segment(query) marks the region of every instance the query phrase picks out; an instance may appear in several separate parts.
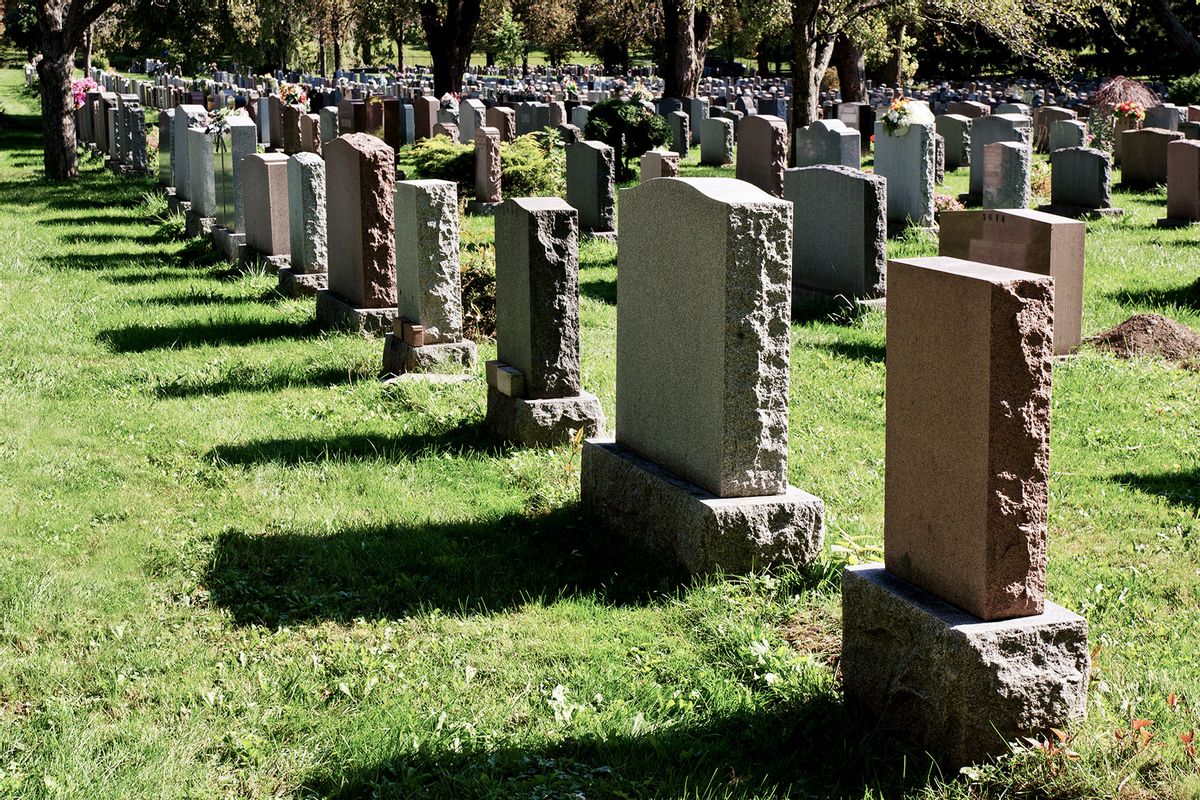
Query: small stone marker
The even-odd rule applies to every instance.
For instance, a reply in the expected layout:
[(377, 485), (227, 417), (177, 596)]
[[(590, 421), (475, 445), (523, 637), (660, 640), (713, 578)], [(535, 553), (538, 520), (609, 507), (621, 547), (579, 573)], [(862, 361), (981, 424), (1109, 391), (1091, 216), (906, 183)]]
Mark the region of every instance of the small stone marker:
[(1172, 140), (1168, 145), (1167, 218), (1158, 221), (1159, 227), (1174, 227), (1194, 224), (1200, 221), (1200, 140)]
[(261, 258), (276, 270), (290, 263), (290, 246), (288, 188), (288, 157), (281, 153), (252, 154), (244, 156), (242, 167), (246, 244), (245, 259), (249, 261)]
[(778, 117), (767, 115), (755, 115), (743, 120), (737, 132), (737, 148), (736, 177), (751, 184), (776, 197), (781, 197), (783, 192), (783, 173), (787, 163), (788, 133), (786, 122)]
[(639, 182), (662, 177), (679, 177), (679, 157), (678, 153), (655, 150), (651, 150), (641, 156), (639, 167)]
[(1070, 217), (1120, 216), (1124, 211), (1111, 206), (1111, 164), (1107, 153), (1090, 148), (1076, 147), (1051, 151), (1051, 204), (1040, 209), (1049, 213)]
[(1064, 726), (1086, 714), (1089, 661), (1086, 620), (1044, 599), (1049, 452), (1052, 286), (1051, 278), (989, 265), (941, 257), (894, 261), (889, 264), (885, 498), (885, 570), (878, 565), (848, 567), (843, 574), (843, 670), (846, 695), (879, 717), (879, 728), (896, 731), (938, 754), (951, 769), (1009, 752), (1008, 741)]
[(1180, 132), (1154, 128), (1142, 128), (1121, 133), (1121, 184), (1133, 188), (1150, 188), (1168, 182), (1168, 146), (1171, 142), (1184, 139), (1184, 134)]
[(1053, 277), (1053, 350), (1056, 355), (1067, 355), (1081, 344), (1086, 228), (1085, 223), (1045, 213), (1026, 210), (945, 212), (941, 217), (939, 236), (939, 255)]
[(486, 126), (480, 126), (475, 129), (474, 139), (475, 147), (475, 197), (468, 207), (470, 213), (483, 215), (491, 214), (502, 200), (502, 170), (500, 148), (501, 139), (499, 130)]
[(971, 165), (968, 195), (973, 198), (980, 198), (983, 192), (984, 174), (984, 149), (987, 145), (999, 142), (1018, 142), (1028, 149), (1032, 148), (1032, 138), (1031, 121), (1026, 117), (1014, 114), (991, 114), (973, 121), (971, 128)]
[(391, 331), (396, 307), (396, 263), (393, 221), (394, 216), (395, 152), (378, 138), (362, 133), (341, 135), (324, 147), (327, 176), (327, 216), (330, 238), (328, 273), (328, 289), (317, 291), (317, 320), (326, 326), (376, 333)]
[[(454, 182), (438, 180), (397, 181), (395, 191), (395, 231), (397, 274), (397, 315), (384, 344), (383, 369), (386, 374), (437, 371), (447, 366), (472, 367), (476, 361), (475, 343), (463, 340), (457, 197), (457, 186)], [(487, 128), (481, 125), (475, 132), (476, 140)]]
[(796, 139), (796, 162), (798, 167), (807, 167), (825, 164), (842, 166), (859, 169), (861, 165), (861, 151), (858, 131), (849, 128), (839, 120), (817, 120), (807, 127), (799, 130)]
[(613, 528), (664, 552), (692, 572), (743, 571), (773, 563), (809, 564), (821, 550), (823, 506), (820, 500), (787, 484), (792, 205), (744, 182), (718, 178), (653, 180), (623, 191), (621, 201), (628, 227), (622, 234), (618, 271), (617, 422), (616, 438), (585, 442), (581, 478), (582, 507), (607, 519)]
[(935, 149), (933, 124), (915, 122), (902, 134), (892, 135), (887, 132), (882, 122), (876, 122), (875, 143), (875, 173), (887, 179), (887, 213), (889, 223), (897, 227), (912, 226), (928, 228), (935, 224)]
[(1047, 148), (1048, 152), (1052, 153), (1057, 150), (1074, 147), (1084, 147), (1086, 143), (1086, 125), (1076, 120), (1056, 120), (1049, 123), (1048, 143)]
[(1021, 142), (997, 142), (984, 146), (984, 178), (982, 204), (985, 209), (1028, 209), (1031, 194), (1030, 185), (1031, 155), (1029, 148)]
[(823, 165), (812, 167), (786, 170), (784, 199), (793, 202), (795, 210), (792, 260), (794, 292), (808, 290), (855, 299), (883, 298), (886, 284), (887, 191), (885, 178), (847, 167)]
[(722, 117), (710, 117), (701, 121), (700, 128), (701, 164), (705, 166), (723, 166), (733, 162), (734, 154), (734, 120)]
[(487, 364), (488, 402), (485, 424), (495, 438), (530, 446), (554, 446), (568, 441), (580, 429), (593, 436), (604, 428), (604, 416), (597, 398), (581, 389), (578, 281), (578, 212), (558, 197), (508, 199), (496, 212), (496, 294), (497, 360)]
[(327, 288), (328, 246), (327, 202), (325, 161), (314, 153), (300, 152), (288, 161), (288, 198), (290, 241), (290, 266), (279, 269), (279, 290), (287, 296), (314, 296), (318, 290)]
[(596, 238), (615, 239), (615, 157), (613, 149), (609, 145), (596, 141), (580, 141), (566, 146), (566, 168), (567, 202), (579, 211), (578, 223), (582, 234)]
[(667, 119), (672, 135), (671, 149), (678, 154), (681, 158), (685, 158), (689, 155), (691, 138), (690, 127), (690, 118), (688, 114), (682, 111), (677, 110), (669, 112)]

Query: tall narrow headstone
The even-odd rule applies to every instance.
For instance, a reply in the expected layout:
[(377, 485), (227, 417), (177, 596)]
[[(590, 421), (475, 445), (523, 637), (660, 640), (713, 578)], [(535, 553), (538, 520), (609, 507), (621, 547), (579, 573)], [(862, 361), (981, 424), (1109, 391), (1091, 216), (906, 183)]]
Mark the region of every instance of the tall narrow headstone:
[(1160, 227), (1168, 227), (1191, 225), (1200, 222), (1200, 140), (1175, 140), (1168, 143), (1167, 217), (1159, 222)]
[(705, 166), (722, 166), (732, 163), (734, 159), (734, 124), (732, 120), (722, 117), (710, 117), (701, 121), (700, 135), (701, 155), (701, 164)]
[(486, 126), (479, 126), (475, 131), (475, 197), (468, 207), (469, 212), (476, 214), (489, 214), (494, 212), (495, 208), (502, 200), (502, 187), (501, 183), (502, 173), (500, 147), (500, 134), (497, 129)]
[(1028, 148), (1032, 148), (1032, 137), (1031, 122), (1027, 117), (1013, 114), (991, 114), (973, 121), (971, 128), (971, 165), (968, 195), (977, 198), (982, 197), (984, 178), (984, 146), (997, 142), (1017, 142)]
[(616, 168), (614, 151), (610, 146), (601, 142), (584, 140), (573, 143), (566, 148), (566, 168), (567, 202), (579, 211), (578, 221), (581, 233), (598, 238), (615, 238), (615, 174)]
[(736, 177), (749, 183), (776, 197), (783, 196), (783, 174), (787, 161), (788, 132), (786, 123), (778, 117), (766, 115), (748, 117), (740, 124), (737, 133)]
[(245, 260), (261, 260), (275, 271), (290, 264), (289, 200), (287, 180), (288, 157), (281, 153), (253, 154), (244, 156), (241, 166), (242, 191), (244, 206), (246, 245)]
[(935, 124), (936, 132), (945, 139), (945, 151), (944, 163), (945, 169), (953, 170), (970, 165), (971, 133), (971, 118), (962, 115), (947, 114), (936, 117)]
[(326, 174), (325, 161), (315, 153), (301, 152), (290, 158), (287, 167), (290, 255), (291, 265), (279, 270), (279, 289), (286, 296), (314, 296), (319, 289), (327, 288), (328, 242)]
[(935, 152), (933, 123), (913, 123), (904, 133), (889, 134), (882, 122), (877, 122), (875, 136), (875, 173), (887, 179), (887, 212), (889, 223), (899, 226), (910, 225), (927, 228), (934, 225), (935, 177)]
[(984, 176), (982, 204), (985, 209), (1028, 209), (1031, 195), (1030, 181), (1031, 155), (1028, 146), (1018, 142), (995, 142), (984, 147)]
[(215, 146), (213, 134), (206, 129), (192, 128), (187, 131), (188, 167), (189, 184), (188, 197), (191, 205), (186, 214), (186, 232), (189, 237), (210, 234), (215, 221), (216, 205), (214, 155)]

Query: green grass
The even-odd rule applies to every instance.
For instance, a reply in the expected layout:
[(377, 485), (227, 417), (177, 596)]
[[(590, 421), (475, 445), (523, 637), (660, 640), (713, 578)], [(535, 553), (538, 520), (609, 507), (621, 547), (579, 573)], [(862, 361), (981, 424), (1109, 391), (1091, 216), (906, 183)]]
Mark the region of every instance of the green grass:
[[(153, 217), (150, 183), (114, 178), (88, 162), (77, 185), (52, 185), (39, 179), (39, 127), (16, 71), (0, 79), (0, 451), (0, 795), (25, 798), (232, 797), (642, 798), (923, 797), (1197, 797), (1200, 780), (1178, 737), (1199, 725), (1191, 701), (1200, 697), (1200, 375), (1150, 361), (1121, 362), (1088, 349), (1054, 369), (1049, 596), (1087, 616), (1098, 655), (1087, 721), (1071, 731), (1078, 762), (1024, 753), (966, 776), (947, 774), (919, 750), (885, 736), (842, 701), (835, 669), (839, 637), (839, 567), (849, 558), (873, 559), (882, 540), (884, 317), (830, 318), (830, 308), (811, 307), (793, 327), (791, 482), (826, 499), (830, 551), (814, 571), (692, 582), (619, 542), (577, 511), (577, 453), (492, 447), (479, 434), (485, 387), (379, 383), (380, 341), (315, 330), (311, 302), (278, 298), (270, 278), (214, 262), (202, 243), (175, 241)], [(1157, 231), (1162, 193), (1116, 196), (1125, 218), (1090, 224), (1084, 326), (1091, 334), (1140, 310), (1161, 311), (1200, 329), (1200, 275), (1194, 231)], [(616, 248), (588, 243), (582, 250), (583, 382), (613, 415)], [(1148, 748), (1114, 737), (1133, 717), (1153, 720)], [(894, 254), (931, 254), (936, 243), (920, 236), (892, 243)], [(489, 237), (490, 220), (470, 220), (464, 235)]]

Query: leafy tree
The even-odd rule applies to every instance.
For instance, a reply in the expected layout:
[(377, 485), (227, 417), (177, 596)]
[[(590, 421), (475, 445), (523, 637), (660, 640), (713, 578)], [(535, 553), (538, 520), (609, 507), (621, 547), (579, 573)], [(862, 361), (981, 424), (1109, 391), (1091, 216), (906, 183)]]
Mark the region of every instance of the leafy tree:
[(587, 139), (605, 142), (615, 150), (619, 180), (627, 180), (635, 174), (628, 163), (629, 159), (638, 158), (647, 151), (665, 145), (671, 138), (670, 128), (664, 118), (656, 114), (636, 100), (623, 100), (614, 98), (601, 101), (594, 106), (589, 114), (587, 126), (584, 132)]
[(599, 59), (608, 67), (620, 73), (627, 73), (633, 61), (633, 54), (647, 50), (662, 25), (662, 6), (660, 0), (581, 0), (576, 20), (579, 39), (584, 49)]
[(494, 30), (492, 48), (495, 54), (495, 62), (502, 66), (512, 68), (521, 63), (528, 46), (524, 36), (524, 31), (520, 22), (514, 18), (510, 11), (506, 8)]
[(37, 4), (34, 0), (6, 0), (3, 15), (3, 36), (16, 47), (25, 52), (28, 58), (32, 59), (40, 43), (40, 36), (38, 27)]
[(468, 67), (475, 35), (481, 17), (481, 0), (420, 0), (417, 6), (431, 56), (434, 76), (434, 92), (440, 96), (450, 92), (459, 92), (462, 87), (462, 77)]
[(578, 38), (576, 32), (576, 10), (573, 0), (514, 0), (513, 14), (520, 22), (530, 47), (544, 51), (551, 64), (558, 65), (564, 61)]

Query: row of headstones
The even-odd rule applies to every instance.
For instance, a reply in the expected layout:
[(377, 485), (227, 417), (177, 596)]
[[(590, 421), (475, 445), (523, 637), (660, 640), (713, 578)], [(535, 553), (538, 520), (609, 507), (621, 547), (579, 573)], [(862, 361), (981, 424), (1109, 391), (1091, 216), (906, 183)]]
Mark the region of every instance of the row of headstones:
[(81, 107), (75, 110), (76, 137), (80, 145), (92, 148), (104, 157), (107, 166), (117, 172), (139, 175), (148, 173), (148, 144), (144, 108), (137, 94), (118, 94), (106, 91), (87, 92)]

